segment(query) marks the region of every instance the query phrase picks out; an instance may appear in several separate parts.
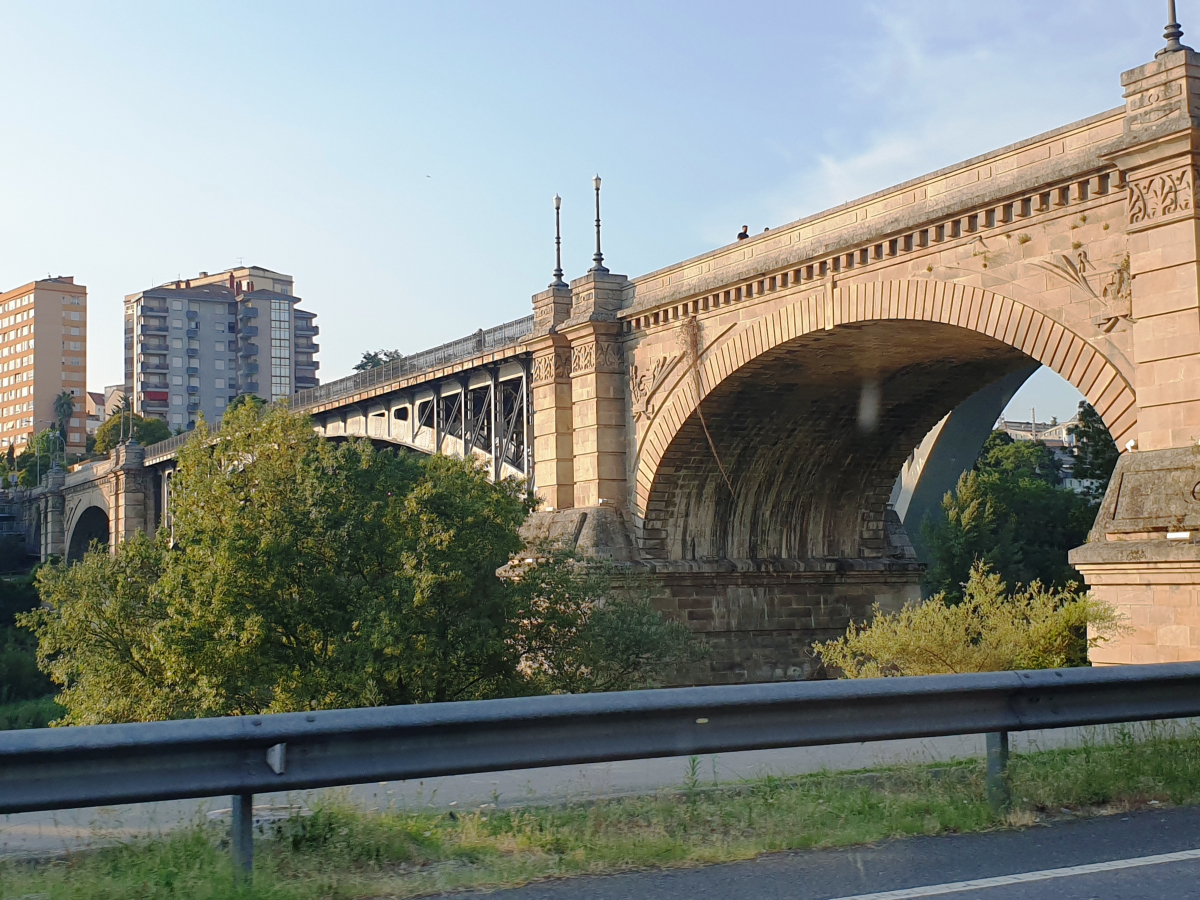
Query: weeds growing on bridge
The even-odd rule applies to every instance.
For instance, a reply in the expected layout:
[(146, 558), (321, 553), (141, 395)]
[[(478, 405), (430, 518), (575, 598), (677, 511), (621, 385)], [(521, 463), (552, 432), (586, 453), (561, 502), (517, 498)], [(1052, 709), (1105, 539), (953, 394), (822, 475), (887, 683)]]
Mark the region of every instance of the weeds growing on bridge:
[(221, 832), (211, 824), (184, 828), (161, 837), (50, 860), (0, 863), (0, 897), (4, 900), (126, 900), (130, 898), (276, 898), (290, 900), (417, 897), (462, 888), (521, 884), (542, 878), (614, 872), (646, 867), (698, 865), (749, 858), (764, 852), (850, 845), (913, 835), (976, 831), (1071, 814), (1094, 814), (1147, 806), (1200, 802), (1200, 731), (1160, 727), (1119, 729), (1114, 740), (1014, 756), (1011, 766), (1016, 811), (1006, 823), (994, 820), (985, 802), (983, 767), (977, 760), (937, 766), (907, 766), (866, 772), (765, 778), (713, 787), (695, 762), (681, 772), (684, 789), (643, 797), (603, 800), (552, 807), (498, 809), (487, 807), (465, 812), (395, 810), (370, 814), (348, 803), (327, 803), (308, 816), (289, 819), (257, 841), (255, 886), (239, 893), (231, 889), (232, 874)]

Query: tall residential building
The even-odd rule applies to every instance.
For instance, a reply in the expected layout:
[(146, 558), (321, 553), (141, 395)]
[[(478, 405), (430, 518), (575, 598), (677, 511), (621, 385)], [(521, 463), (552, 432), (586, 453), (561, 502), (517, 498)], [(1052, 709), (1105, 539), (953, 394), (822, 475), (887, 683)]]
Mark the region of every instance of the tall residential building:
[(74, 284), (73, 277), (64, 276), (35, 281), (0, 294), (0, 448), (15, 445), (19, 451), (36, 432), (49, 428), (56, 423), (55, 400), (65, 390), (75, 398), (75, 411), (69, 420), (65, 438), (67, 453), (84, 453), (86, 441), (85, 418), (87, 306), (86, 286)]
[(318, 385), (315, 314), (298, 308), (291, 277), (257, 267), (239, 267), (213, 275), (203, 272), (196, 278), (179, 280), (125, 297), (126, 385), (136, 413), (162, 419), (173, 429), (192, 429), (201, 413), (210, 424), (219, 421), (229, 401), (240, 393), (255, 394), (269, 400), (288, 399), (297, 390)]

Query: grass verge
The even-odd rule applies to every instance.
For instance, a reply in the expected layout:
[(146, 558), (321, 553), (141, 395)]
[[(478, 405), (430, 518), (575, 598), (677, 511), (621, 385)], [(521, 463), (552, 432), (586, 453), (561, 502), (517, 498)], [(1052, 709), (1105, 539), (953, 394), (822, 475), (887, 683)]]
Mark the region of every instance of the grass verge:
[(276, 898), (290, 900), (416, 897), (449, 890), (519, 884), (543, 878), (615, 872), (647, 867), (696, 865), (745, 859), (765, 852), (868, 843), (895, 837), (976, 831), (1032, 823), (1044, 817), (1200, 802), (1200, 730), (1148, 726), (1117, 730), (1115, 740), (1013, 756), (1010, 769), (1016, 808), (1006, 821), (997, 821), (986, 807), (983, 764), (975, 760), (939, 766), (906, 766), (861, 773), (774, 777), (715, 787), (704, 786), (694, 764), (686, 773), (683, 789), (656, 795), (550, 807), (445, 812), (397, 810), (371, 814), (346, 803), (333, 802), (274, 827), (257, 842), (254, 886), (235, 892), (223, 834), (215, 826), (199, 824), (156, 838), (52, 860), (0, 862), (0, 898), (51, 900), (153, 898)]

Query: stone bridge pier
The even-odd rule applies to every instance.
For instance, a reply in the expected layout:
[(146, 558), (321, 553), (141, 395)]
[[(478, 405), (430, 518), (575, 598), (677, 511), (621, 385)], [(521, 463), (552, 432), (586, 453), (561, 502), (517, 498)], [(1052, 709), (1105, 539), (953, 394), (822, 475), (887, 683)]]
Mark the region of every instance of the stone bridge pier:
[(1200, 658), (1200, 479), (1194, 458), (1200, 433), (1200, 236), (1195, 187), (1200, 155), (1200, 57), (1185, 48), (1122, 74), (1123, 106), (632, 280), (598, 266), (583, 277), (534, 295), (534, 329), (525, 346), (532, 354), (533, 479), (544, 506), (530, 524), (530, 536), (567, 538), (587, 552), (642, 565), (662, 580), (665, 609), (706, 636), (714, 651), (694, 680), (717, 682), (811, 677), (818, 674), (810, 644), (842, 633), (851, 621), (919, 599), (922, 567), (888, 498), (907, 458), (942, 417), (983, 389), (1045, 364), (1080, 389), (1125, 452), (1092, 540), (1072, 557), (1099, 596), (1123, 609), (1137, 630), (1094, 656), (1108, 663)]

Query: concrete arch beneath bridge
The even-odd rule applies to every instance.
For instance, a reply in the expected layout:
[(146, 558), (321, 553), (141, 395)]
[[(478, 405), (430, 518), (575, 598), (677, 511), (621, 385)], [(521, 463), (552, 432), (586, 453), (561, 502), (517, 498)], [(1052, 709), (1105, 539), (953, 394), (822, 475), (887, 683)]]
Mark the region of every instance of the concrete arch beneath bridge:
[(698, 562), (816, 560), (890, 560), (904, 555), (886, 521), (888, 496), (905, 458), (939, 419), (978, 390), (1037, 361), (1059, 373), (1093, 403), (1118, 441), (1134, 431), (1138, 413), (1134, 392), (1117, 365), (1076, 334), (1034, 309), (991, 291), (929, 279), (858, 284), (800, 297), (794, 303), (723, 334), (708, 334), (701, 319), (695, 350), (680, 358), (675, 378), (637, 444), (633, 514), (643, 555), (654, 560)]

